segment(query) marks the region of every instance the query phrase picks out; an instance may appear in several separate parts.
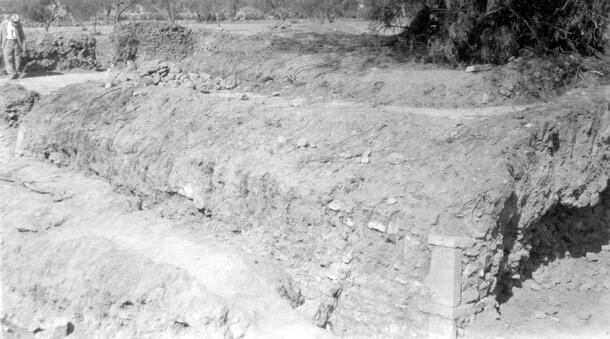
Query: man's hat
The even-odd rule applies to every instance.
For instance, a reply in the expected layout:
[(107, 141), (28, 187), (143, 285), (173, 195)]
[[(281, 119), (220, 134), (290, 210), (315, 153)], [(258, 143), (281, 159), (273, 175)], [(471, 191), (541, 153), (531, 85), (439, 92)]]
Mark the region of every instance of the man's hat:
[(17, 14), (13, 14), (10, 16), (10, 20), (15, 23), (19, 23), (20, 21), (19, 15)]

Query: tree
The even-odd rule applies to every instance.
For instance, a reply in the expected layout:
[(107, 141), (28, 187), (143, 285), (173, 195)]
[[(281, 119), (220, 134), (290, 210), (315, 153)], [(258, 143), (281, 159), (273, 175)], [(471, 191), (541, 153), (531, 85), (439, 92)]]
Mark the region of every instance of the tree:
[(240, 1), (238, 0), (182, 0), (184, 7), (197, 15), (198, 22), (212, 18), (214, 18), (220, 26), (220, 19), (228, 17), (233, 17), (237, 11)]
[(124, 12), (134, 7), (140, 0), (106, 0), (107, 1), (111, 1), (110, 4), (109, 10), (114, 14), (113, 19), (113, 23), (115, 27), (117, 26), (121, 16)]
[(80, 25), (84, 27), (83, 21), (93, 18), (94, 19), (93, 26), (93, 32), (96, 33), (97, 31), (97, 14), (103, 9), (99, 0), (62, 0), (67, 10), (72, 16)]
[[(525, 47), (540, 52), (576, 52), (587, 55), (595, 55), (603, 52), (605, 45), (604, 34), (608, 26), (608, 14), (610, 10), (610, 1), (606, 0), (418, 0), (368, 0), (366, 4), (371, 18), (377, 20), (387, 27), (403, 26), (403, 32), (394, 42), (403, 40), (415, 41), (425, 45), (435, 44), (444, 46), (443, 50), (450, 52), (456, 61), (465, 60), (500, 63), (505, 62)], [(407, 16), (413, 18), (410, 24), (404, 26), (399, 20)]]
[(62, 3), (57, 0), (16, 0), (13, 6), (16, 12), (19, 12), (27, 18), (33, 21), (43, 23), (46, 32), (48, 32), (51, 25), (55, 20), (59, 11), (62, 7)]
[(177, 15), (183, 4), (181, 0), (148, 0), (153, 9), (163, 14), (171, 23), (175, 22)]

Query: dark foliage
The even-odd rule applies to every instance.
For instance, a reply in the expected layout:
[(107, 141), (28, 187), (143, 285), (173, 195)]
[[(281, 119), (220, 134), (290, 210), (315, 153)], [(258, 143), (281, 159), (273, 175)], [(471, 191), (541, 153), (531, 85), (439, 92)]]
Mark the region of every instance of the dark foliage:
[[(370, 1), (371, 17), (389, 27), (395, 25), (401, 17), (409, 16), (417, 18), (419, 13), (424, 13), (429, 20), (413, 20), (410, 25), (404, 26), (403, 40), (409, 39), (427, 47), (434, 46), (434, 51), (442, 51), (443, 57), (455, 61), (472, 60), (484, 62), (503, 63), (523, 49), (529, 49), (538, 53), (563, 52), (575, 52), (585, 55), (597, 55), (604, 52), (605, 44), (604, 35), (609, 25), (610, 1), (606, 0), (442, 0), (435, 1), (395, 0)], [(423, 30), (422, 24), (429, 28)]]

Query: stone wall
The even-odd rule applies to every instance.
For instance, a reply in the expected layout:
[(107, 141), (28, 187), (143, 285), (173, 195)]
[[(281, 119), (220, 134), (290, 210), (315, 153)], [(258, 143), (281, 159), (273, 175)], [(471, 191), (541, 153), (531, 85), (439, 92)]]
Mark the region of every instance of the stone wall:
[[(24, 53), (22, 61), (28, 72), (37, 72), (64, 71), (74, 69), (85, 69), (90, 70), (97, 69), (99, 65), (96, 58), (96, 39), (89, 35), (81, 33), (56, 32), (46, 33), (27, 32), (27, 48)], [(4, 72), (4, 61), (2, 61), (2, 72)]]

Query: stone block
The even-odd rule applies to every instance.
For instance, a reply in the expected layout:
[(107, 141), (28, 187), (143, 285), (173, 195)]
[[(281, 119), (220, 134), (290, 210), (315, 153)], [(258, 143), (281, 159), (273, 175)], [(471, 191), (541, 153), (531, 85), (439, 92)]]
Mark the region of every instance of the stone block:
[(437, 246), (432, 249), (432, 254), (430, 272), (428, 277), (428, 281), (431, 301), (437, 304), (450, 307), (454, 307), (460, 304), (461, 300), (461, 277), (462, 273), (461, 266), (461, 249)]
[(437, 246), (440, 246), (452, 248), (468, 248), (474, 245), (474, 240), (470, 238), (465, 237), (449, 236), (437, 234), (429, 234), (428, 239), (429, 244)]
[(430, 315), (428, 319), (428, 339), (455, 339), (457, 336), (457, 328), (455, 320), (448, 319), (438, 316), (434, 315)]
[(466, 68), (466, 72), (472, 73), (477, 72), (489, 71), (493, 69), (493, 65), (489, 64), (476, 64), (478, 65), (473, 65), (469, 66)]

